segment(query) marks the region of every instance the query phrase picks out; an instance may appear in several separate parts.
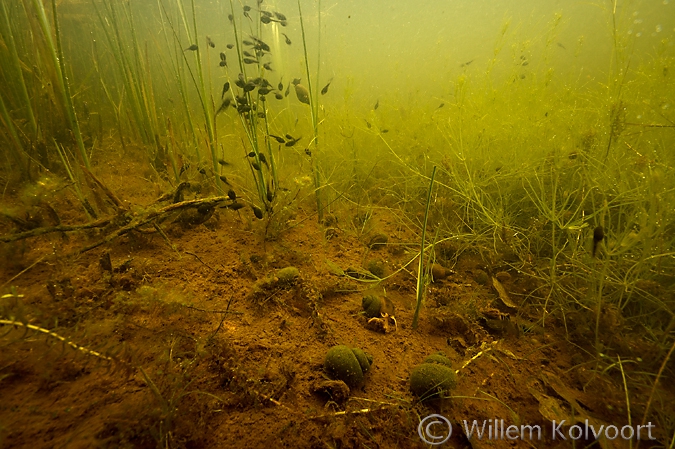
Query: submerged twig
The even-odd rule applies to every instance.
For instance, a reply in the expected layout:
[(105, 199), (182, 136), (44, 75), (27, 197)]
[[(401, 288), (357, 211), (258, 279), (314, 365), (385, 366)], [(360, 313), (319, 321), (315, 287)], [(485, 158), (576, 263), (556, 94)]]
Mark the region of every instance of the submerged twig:
[(43, 255), (43, 256), (39, 258), (33, 263), (29, 266), (24, 269), (7, 281), (0, 285), (0, 288), (2, 288), (16, 280), (19, 277), (43, 261), (47, 256), (48, 255)]
[(177, 210), (192, 207), (198, 207), (205, 204), (210, 204), (215, 205), (230, 199), (226, 196), (219, 196), (208, 198), (198, 199), (180, 202), (172, 204), (158, 210), (149, 212), (145, 216), (136, 219), (129, 224), (118, 229), (107, 236), (103, 239), (95, 243), (86, 246), (75, 252), (73, 255), (77, 255), (82, 254), (101, 245), (109, 242), (118, 237), (147, 224), (161, 216)]
[(182, 304), (183, 307), (207, 313), (233, 314), (243, 314), (243, 312), (239, 311), (230, 311), (229, 308), (229, 301), (228, 304), (228, 308), (224, 310), (215, 310), (205, 309), (190, 305), (186, 304)]
[(218, 274), (218, 271), (216, 270), (212, 267), (204, 262), (197, 254), (187, 251), (185, 251), (186, 254), (191, 255), (197, 258), (199, 261), (200, 262), (208, 268), (212, 270), (214, 273)]
[(89, 229), (108, 226), (107, 225), (112, 221), (113, 217), (108, 217), (100, 219), (81, 225), (62, 225), (47, 227), (37, 228), (27, 231), (19, 233), (0, 236), (0, 242), (5, 243), (21, 240), (50, 233), (59, 232), (69, 232)]
[(131, 360), (121, 358), (113, 354), (109, 355), (88, 348), (78, 344), (67, 338), (51, 330), (38, 326), (13, 319), (0, 319), (0, 325), (14, 326), (15, 327), (20, 326), (27, 330), (31, 330), (42, 334), (54, 339), (62, 342), (65, 346), (69, 346), (75, 350), (84, 353), (85, 355), (92, 356), (110, 363), (116, 366), (122, 366), (128, 373), (132, 373), (136, 368)]

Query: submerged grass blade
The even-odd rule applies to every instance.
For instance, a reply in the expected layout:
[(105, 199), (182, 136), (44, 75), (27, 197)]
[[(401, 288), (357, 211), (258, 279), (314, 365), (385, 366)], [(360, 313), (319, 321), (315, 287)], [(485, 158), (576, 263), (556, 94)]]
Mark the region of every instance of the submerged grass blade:
[[(303, 46), (304, 58), (308, 87), (313, 135), (312, 141), (315, 150), (312, 154), (311, 158), (317, 208), (319, 222), (323, 221), (323, 211), (321, 195), (322, 195), (322, 179), (316, 159), (319, 147), (318, 140), (318, 90), (314, 91), (312, 84), (307, 47), (307, 41), (300, 0), (298, 0), (298, 8), (301, 27)], [(321, 24), (321, 0), (318, 0), (318, 33), (319, 37), (317, 41), (319, 46), (317, 50), (317, 77), (315, 85), (317, 89), (319, 84), (318, 79), (320, 63), (320, 46)]]
[(84, 196), (82, 192), (81, 185), (79, 179), (76, 175), (62, 147), (54, 140), (54, 144), (57, 150), (59, 156), (69, 178), (73, 184), (76, 194), (86, 214), (91, 218), (96, 218), (96, 217), (88, 202)]
[(159, 17), (164, 17), (165, 21), (162, 21), (162, 30), (167, 48), (171, 48), (170, 40), (166, 29), (165, 20), (174, 37), (173, 43), (174, 55), (172, 59), (174, 73), (176, 80), (176, 84), (181, 98), (181, 102), (188, 130), (196, 156), (198, 165), (201, 163), (201, 154), (194, 121), (191, 113), (186, 78), (184, 74), (185, 66), (189, 69), (183, 52), (181, 47), (172, 21), (166, 9), (162, 0), (158, 0), (158, 5), (161, 12)]
[[(264, 139), (267, 143), (267, 151), (268, 155), (267, 159), (270, 164), (271, 176), (270, 182), (261, 170), (254, 169), (252, 162), (256, 163), (258, 167), (262, 167), (261, 158), (261, 148), (259, 136), (259, 131), (264, 131), (264, 136), (269, 135), (269, 125), (267, 119), (267, 110), (265, 106), (264, 129), (259, 129), (260, 122), (257, 114), (253, 113), (247, 114), (239, 113), (239, 119), (251, 148), (253, 154), (253, 158), (249, 158), (249, 168), (256, 187), (257, 194), (260, 201), (265, 207), (268, 212), (272, 210), (270, 203), (272, 202), (267, 198), (267, 193), (272, 191), (268, 187), (271, 181), (275, 187), (279, 185), (278, 182), (276, 166), (270, 144), (268, 139)], [(235, 46), (240, 73), (245, 79), (248, 79), (243, 52), (243, 39), (240, 35), (240, 31), (235, 14), (232, 0), (230, 2), (231, 22), (233, 26), (233, 31), (235, 42)], [(248, 105), (254, 104), (252, 92), (245, 92), (244, 95)], [(256, 98), (258, 105), (266, 105), (261, 101), (259, 96)], [(232, 100), (236, 101), (232, 88), (229, 95), (232, 95)], [(243, 143), (243, 150), (245, 154), (250, 154)], [(260, 29), (258, 29), (258, 35), (260, 35)], [(228, 75), (228, 82), (231, 81)]]
[(32, 134), (32, 139), (37, 140), (38, 136), (38, 127), (34, 112), (21, 67), (21, 63), (18, 52), (17, 46), (12, 28), (6, 3), (2, 1), (2, 7), (0, 11), (2, 12), (2, 22), (1, 26), (4, 31), (3, 35), (7, 41), (7, 45), (11, 58), (13, 67), (16, 72), (19, 85), (19, 92), (22, 103), (22, 107), (25, 108)]
[[(204, 77), (200, 48), (199, 44), (197, 50), (194, 52), (199, 81), (198, 89), (200, 97), (207, 131), (209, 148), (211, 153), (212, 165), (214, 173), (218, 173), (218, 165), (217, 146), (214, 122), (213, 100), (211, 92), (207, 92)], [(197, 25), (195, 2), (191, 0), (192, 17), (193, 21), (194, 43), (197, 43), (199, 36)], [(216, 184), (219, 190), (222, 190), (222, 186), (218, 177), (216, 177)]]
[[(210, 150), (213, 173), (218, 173), (217, 143), (215, 129), (215, 116), (213, 106), (213, 98), (211, 93), (207, 92), (204, 77), (203, 65), (201, 61), (201, 52), (198, 45), (194, 52), (197, 77), (193, 74), (184, 51), (180, 51), (181, 55), (176, 57), (175, 69), (179, 81), (182, 100), (188, 117), (190, 116), (187, 98), (179, 59), (183, 59), (197, 91), (205, 122), (207, 144)], [(182, 22), (191, 44), (196, 44), (198, 40), (198, 31), (196, 19), (195, 0), (191, 0), (192, 19), (192, 30), (190, 29), (183, 5), (181, 0), (177, 0), (176, 4)], [(162, 1), (160, 0), (159, 4), (171, 29), (176, 45), (181, 46), (178, 34)], [(199, 158), (198, 142), (192, 121), (188, 118), (190, 125), (196, 149)], [(215, 180), (217, 188), (222, 191), (220, 180), (216, 175)], [(181, 50), (177, 48), (177, 52)]]
[(0, 96), (0, 114), (5, 125), (9, 133), (11, 143), (10, 147), (12, 150), (12, 154), (19, 165), (23, 170), (24, 164), (24, 159), (23, 153), (24, 149), (18, 134), (18, 132), (1, 95)]
[(424, 260), (425, 240), (428, 216), (434, 181), (436, 173), (437, 167), (434, 165), (429, 186), (423, 224), (420, 248), (416, 294), (417, 299), (415, 312), (413, 318), (412, 328), (416, 329), (418, 325), (418, 320), (424, 293), (424, 285), (425, 281), (424, 270)]
[(85, 149), (75, 111), (66, 74), (66, 71), (61, 42), (61, 37), (56, 4), (55, 0), (51, 2), (53, 11), (54, 31), (56, 39), (56, 45), (52, 37), (52, 31), (47, 19), (43, 4), (38, 0), (32, 0), (33, 6), (38, 18), (43, 35), (48, 47), (57, 76), (58, 89), (69, 124), (71, 130), (76, 141), (82, 161), (87, 168), (90, 168), (89, 160)]

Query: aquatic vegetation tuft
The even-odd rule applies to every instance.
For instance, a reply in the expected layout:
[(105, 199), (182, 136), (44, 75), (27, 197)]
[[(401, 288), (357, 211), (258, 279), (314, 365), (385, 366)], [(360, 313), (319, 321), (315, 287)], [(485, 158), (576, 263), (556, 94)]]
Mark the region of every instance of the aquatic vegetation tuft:
[(153, 162), (161, 157), (162, 149), (159, 139), (165, 134), (162, 129), (163, 124), (159, 117), (154, 94), (153, 79), (150, 62), (144, 55), (138, 37), (133, 11), (130, 3), (121, 4), (117, 2), (107, 0), (100, 3), (92, 2), (107, 44), (106, 48), (112, 56), (117, 77), (112, 80), (101, 73), (99, 50), (95, 47), (96, 68), (99, 75), (99, 80), (109, 103), (114, 109), (120, 140), (124, 143), (125, 130), (122, 126), (121, 110), (122, 104), (134, 120), (127, 120), (130, 129), (149, 150), (148, 160)]
[(320, 73), (321, 61), (320, 55), (321, 41), (321, 0), (318, 1), (317, 6), (318, 33), (317, 44), (318, 51), (317, 56), (317, 62), (315, 90), (312, 90), (312, 79), (309, 64), (309, 60), (307, 48), (307, 40), (300, 0), (298, 0), (298, 7), (302, 36), (305, 68), (308, 86), (306, 97), (306, 101), (310, 107), (313, 135), (312, 142), (314, 149), (310, 156), (312, 163), (312, 172), (313, 176), (318, 216), (319, 223), (323, 220), (322, 189), (322, 182), (321, 173), (317, 164), (316, 159), (319, 150), (318, 133), (319, 120), (318, 116), (319, 108), (318, 82)]
[(426, 286), (425, 279), (426, 279), (425, 272), (426, 266), (424, 256), (425, 252), (427, 223), (429, 211), (437, 166), (434, 166), (430, 180), (423, 222), (422, 227), (420, 248), (418, 268), (416, 292), (416, 305), (412, 325), (413, 329), (417, 328), (419, 316), (424, 296), (424, 290)]
[[(21, 2), (4, 2), (0, 8), (0, 36), (8, 52), (4, 52), (0, 71), (9, 88), (3, 90), (0, 100), (0, 112), (3, 134), (7, 134), (10, 145), (9, 150), (19, 172), (24, 179), (32, 178), (36, 163), (49, 167), (56, 154), (52, 146), (52, 137), (57, 137), (69, 152), (73, 144), (80, 163), (88, 168), (90, 164), (73, 100), (72, 83), (68, 76), (70, 70), (63, 52), (62, 34), (56, 2), (47, 3), (51, 8), (51, 22), (42, 1), (25, 0)], [(40, 92), (41, 86), (50, 86), (51, 102), (45, 102)]]
[[(675, 432), (665, 395), (673, 357), (675, 261), (675, 117), (673, 111), (674, 36), (643, 11), (664, 11), (629, 0), (575, 5), (573, 11), (593, 11), (608, 26), (600, 32), (541, 2), (546, 17), (485, 13), (489, 20), (470, 24), (494, 37), (487, 43), (454, 26), (451, 12), (411, 28), (417, 16), (401, 13), (408, 5), (378, 11), (368, 29), (347, 4), (299, 1), (283, 14), (268, 2), (161, 0), (155, 2), (10, 0), (0, 3), (0, 138), (2, 196), (0, 244), (8, 257), (5, 286), (26, 283), (35, 291), (35, 316), (0, 308), (0, 330), (10, 343), (30, 347), (34, 338), (114, 369), (117, 355), (136, 370), (153, 405), (135, 429), (165, 448), (193, 444), (189, 437), (232, 409), (265, 414), (267, 406), (321, 428), (324, 421), (381, 419), (380, 409), (397, 406), (409, 422), (427, 396), (451, 397), (458, 408), (478, 399), (519, 416), (493, 391), (479, 391), (488, 398), (462, 396), (458, 372), (493, 349), (464, 379), (493, 374), (491, 388), (539, 375), (526, 411), (554, 402), (538, 386), (566, 393), (548, 373), (529, 373), (540, 364), (575, 375), (584, 395), (622, 384), (624, 390), (611, 398), (626, 405), (625, 410), (603, 408), (596, 419), (659, 419), (667, 442)], [(100, 337), (80, 337), (78, 316), (107, 317), (101, 327), (149, 348), (141, 370), (116, 343), (91, 344)], [(403, 350), (427, 355), (435, 344), (452, 346), (452, 359), (465, 359), (464, 367), (453, 370), (447, 357), (437, 353), (418, 366), (397, 364)], [(348, 388), (368, 384), (372, 358), (354, 347), (385, 356), (366, 398), (349, 396)], [(391, 429), (392, 438), (369, 435), (375, 445), (396, 445), (401, 433)], [(285, 392), (319, 392), (327, 409), (314, 413), (315, 398)], [(337, 427), (346, 437), (318, 443), (344, 447), (353, 427)], [(561, 409), (580, 411), (564, 394), (556, 395)], [(279, 343), (302, 349), (301, 353), (274, 351)], [(294, 430), (274, 428), (292, 443)], [(100, 434), (123, 433), (125, 422)], [(10, 359), (5, 373), (20, 373)], [(219, 338), (236, 338), (235, 350)], [(384, 53), (371, 41), (397, 50)], [(333, 381), (320, 380), (322, 366)], [(308, 408), (294, 411), (291, 399)], [(434, 332), (451, 339), (425, 338)], [(241, 314), (242, 323), (224, 321)], [(385, 346), (395, 338), (405, 345)]]

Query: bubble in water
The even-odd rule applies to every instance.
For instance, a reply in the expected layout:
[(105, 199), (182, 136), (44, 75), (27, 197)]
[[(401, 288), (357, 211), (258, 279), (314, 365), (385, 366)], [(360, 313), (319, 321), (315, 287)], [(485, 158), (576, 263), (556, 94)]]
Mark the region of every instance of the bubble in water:
[(627, 32), (628, 35), (632, 35), (633, 34), (633, 30), (631, 29), (630, 28)]
[(662, 31), (662, 27), (659, 23), (658, 25), (656, 25), (655, 29), (657, 33), (663, 32)]
[(637, 117), (635, 117), (639, 120), (642, 119), (642, 115), (637, 115)]
[(643, 19), (635, 19), (634, 22), (634, 24), (641, 24), (643, 21)]
[(638, 15), (640, 13), (638, 11), (634, 11), (632, 15), (634, 16), (634, 17)]
[(641, 37), (642, 33), (641, 32), (637, 32), (639, 33), (636, 33), (636, 37), (639, 37), (637, 38)]
[(670, 105), (671, 104), (666, 103), (662, 105), (662, 109), (665, 110), (669, 109)]
[(663, 4), (666, 5), (670, 4), (669, 3), (669, 0), (663, 0)]

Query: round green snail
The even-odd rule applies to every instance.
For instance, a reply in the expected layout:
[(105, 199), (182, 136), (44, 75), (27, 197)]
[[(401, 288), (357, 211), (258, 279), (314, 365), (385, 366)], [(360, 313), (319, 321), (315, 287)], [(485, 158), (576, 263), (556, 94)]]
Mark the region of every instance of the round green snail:
[(392, 329), (397, 331), (397, 322), (395, 316), (395, 308), (393, 302), (385, 296), (368, 295), (363, 297), (362, 302), (364, 313), (368, 320), (368, 324), (374, 323), (385, 333)]
[(451, 367), (451, 363), (442, 351), (429, 356), (419, 365), (413, 369), (410, 379), (410, 386), (411, 392), (422, 400), (438, 397), (443, 397), (456, 386), (456, 373)]
[(336, 345), (329, 349), (324, 364), (325, 369), (329, 376), (335, 380), (340, 380), (346, 383), (350, 387), (357, 387), (363, 384), (365, 374), (369, 369), (373, 362), (373, 357), (369, 354), (358, 348), (350, 348), (344, 345)]
[(395, 307), (391, 300), (384, 296), (367, 295), (362, 298), (362, 305), (366, 318), (380, 318), (384, 315), (393, 316), (395, 315)]

